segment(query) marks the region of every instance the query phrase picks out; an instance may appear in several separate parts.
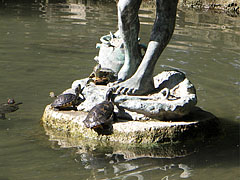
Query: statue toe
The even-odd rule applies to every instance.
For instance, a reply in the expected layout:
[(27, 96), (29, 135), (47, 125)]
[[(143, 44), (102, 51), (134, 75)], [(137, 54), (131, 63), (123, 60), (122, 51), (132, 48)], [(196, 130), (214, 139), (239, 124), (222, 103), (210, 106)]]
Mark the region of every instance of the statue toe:
[(132, 95), (133, 94), (133, 90), (135, 89), (129, 89), (126, 94), (128, 95)]
[(121, 91), (122, 91), (124, 87), (118, 86), (116, 86), (116, 93), (118, 94), (122, 94)]
[(124, 88), (121, 92), (121, 94), (127, 94), (127, 93), (129, 89), (130, 88)]

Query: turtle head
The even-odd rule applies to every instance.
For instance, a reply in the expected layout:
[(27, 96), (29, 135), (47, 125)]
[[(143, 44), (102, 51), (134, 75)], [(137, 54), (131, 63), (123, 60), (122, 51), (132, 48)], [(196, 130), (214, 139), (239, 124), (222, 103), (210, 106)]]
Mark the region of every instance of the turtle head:
[(95, 77), (98, 77), (98, 73), (100, 72), (101, 68), (101, 64), (98, 64), (94, 67), (93, 72), (95, 75)]
[(9, 103), (7, 104), (14, 104), (15, 102), (15, 100), (10, 98), (9, 98), (7, 102)]
[(51, 91), (49, 94), (50, 97), (52, 98), (56, 97), (55, 93)]
[(76, 96), (78, 96), (81, 92), (82, 91), (81, 86), (79, 83), (78, 85), (75, 89)]
[(106, 93), (106, 99), (104, 100), (108, 101), (112, 100), (112, 98), (114, 90), (113, 88), (109, 88), (107, 92)]

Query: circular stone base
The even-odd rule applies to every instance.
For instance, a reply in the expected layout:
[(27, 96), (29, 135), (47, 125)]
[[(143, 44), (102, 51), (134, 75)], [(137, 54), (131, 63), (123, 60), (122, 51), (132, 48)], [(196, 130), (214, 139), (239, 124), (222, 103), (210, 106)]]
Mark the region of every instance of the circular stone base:
[(220, 129), (219, 126), (219, 120), (212, 114), (208, 112), (204, 111), (197, 107), (188, 115), (180, 119), (172, 121), (161, 121), (157, 120), (139, 121), (131, 121), (123, 120), (119, 119), (116, 123), (113, 124), (113, 130), (112, 134), (108, 135), (99, 135), (95, 131), (84, 126), (83, 122), (88, 112), (76, 111), (57, 111), (52, 108), (49, 104), (45, 109), (42, 119), (42, 122), (45, 128), (54, 130), (54, 131), (63, 133), (67, 136), (73, 138), (82, 138), (92, 140), (99, 140), (105, 143), (111, 142), (115, 142), (134, 145), (152, 145), (161, 143), (174, 142), (180, 142), (188, 140), (204, 139), (218, 134)]

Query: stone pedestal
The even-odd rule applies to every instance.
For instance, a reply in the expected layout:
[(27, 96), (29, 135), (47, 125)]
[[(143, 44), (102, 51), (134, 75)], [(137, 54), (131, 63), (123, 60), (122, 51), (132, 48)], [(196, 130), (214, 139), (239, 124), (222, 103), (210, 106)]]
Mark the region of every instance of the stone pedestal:
[(98, 140), (102, 142), (114, 142), (127, 144), (136, 146), (141, 145), (155, 145), (161, 143), (170, 143), (174, 142), (191, 140), (202, 139), (210, 137), (217, 134), (219, 130), (219, 120), (215, 116), (208, 112), (204, 111), (197, 107), (188, 115), (183, 117), (177, 121), (161, 121), (152, 119), (147, 121), (136, 121), (120, 120), (113, 124), (113, 133), (110, 135), (98, 135), (95, 131), (84, 126), (83, 122), (88, 112), (78, 111), (55, 111), (49, 104), (45, 110), (42, 118), (42, 122), (45, 127), (52, 130), (66, 134), (66, 136), (74, 138), (82, 138), (92, 140)]
[[(102, 86), (89, 83), (88, 78), (74, 81), (71, 88), (62, 93), (74, 93), (74, 89), (80, 85), (83, 89), (81, 96), (81, 102), (76, 110), (57, 111), (48, 104), (45, 109), (42, 119), (42, 123), (48, 133), (52, 137), (60, 133), (65, 137), (76, 139), (75, 143), (81, 145), (87, 142), (87, 146), (91, 146), (100, 143), (116, 146), (117, 143), (120, 148), (124, 144), (128, 146), (137, 147), (141, 146), (150, 147), (166, 143), (170, 144), (180, 142), (203, 140), (206, 138), (211, 137), (219, 132), (219, 121), (214, 115), (195, 106), (197, 102), (196, 90), (191, 82), (186, 78), (184, 74), (178, 71), (165, 71), (154, 77), (155, 90), (147, 96), (133, 96), (115, 94), (113, 98), (118, 121), (112, 124), (112, 131), (110, 135), (100, 135), (93, 129), (87, 128), (83, 123), (90, 109), (97, 104), (101, 103), (105, 99), (106, 91), (110, 88), (107, 86)], [(75, 146), (70, 143), (70, 146)]]

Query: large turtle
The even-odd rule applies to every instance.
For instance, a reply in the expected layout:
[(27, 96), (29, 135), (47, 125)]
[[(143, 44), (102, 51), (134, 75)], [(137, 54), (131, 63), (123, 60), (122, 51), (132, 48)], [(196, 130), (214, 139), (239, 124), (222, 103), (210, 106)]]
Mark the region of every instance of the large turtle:
[(56, 98), (51, 104), (51, 108), (52, 107), (57, 110), (62, 110), (67, 109), (73, 107), (74, 109), (77, 104), (78, 106), (79, 100), (79, 95), (82, 91), (84, 89), (81, 89), (81, 85), (79, 84), (77, 88), (76, 86), (75, 92), (76, 94), (69, 93), (63, 94), (61, 94), (58, 96)]
[(114, 112), (114, 105), (112, 100), (113, 90), (111, 87), (107, 92), (105, 101), (102, 102), (93, 107), (89, 112), (86, 118), (83, 122), (87, 128), (89, 128), (93, 129), (99, 133), (104, 134), (110, 133), (109, 132), (109, 130), (112, 126), (112, 124), (115, 120), (116, 122), (116, 116)]
[(5, 119), (5, 115), (6, 113), (10, 113), (15, 111), (19, 109), (19, 106), (17, 106), (23, 103), (21, 102), (17, 103), (16, 104), (14, 99), (13, 99), (8, 99), (7, 103), (4, 103), (0, 104), (0, 116), (1, 114), (0, 118)]
[(114, 71), (108, 68), (102, 68), (100, 64), (97, 64), (94, 68), (92, 73), (90, 74), (89, 78), (93, 79), (93, 82), (97, 85), (106, 85), (110, 82), (114, 82), (117, 78), (117, 77), (114, 72)]

